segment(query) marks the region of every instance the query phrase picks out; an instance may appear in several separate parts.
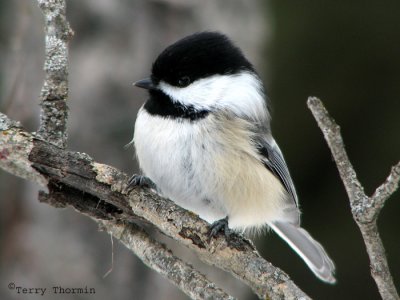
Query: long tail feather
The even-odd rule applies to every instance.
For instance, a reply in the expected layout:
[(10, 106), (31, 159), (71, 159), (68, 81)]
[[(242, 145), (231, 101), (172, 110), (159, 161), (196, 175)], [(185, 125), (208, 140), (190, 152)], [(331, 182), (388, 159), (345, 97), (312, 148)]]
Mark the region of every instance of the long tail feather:
[(335, 268), (334, 264), (327, 254), (322, 245), (312, 238), (308, 232), (302, 228), (290, 223), (276, 221), (268, 224), (280, 237), (288, 243), (291, 247), (305, 262), (318, 278), (324, 281), (332, 284), (336, 282), (336, 280), (334, 276)]

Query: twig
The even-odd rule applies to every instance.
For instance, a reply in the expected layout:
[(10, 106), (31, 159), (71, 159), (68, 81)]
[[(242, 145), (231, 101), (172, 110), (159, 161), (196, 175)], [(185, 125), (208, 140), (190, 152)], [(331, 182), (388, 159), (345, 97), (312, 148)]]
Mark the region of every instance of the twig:
[(383, 245), (378, 231), (377, 222), (378, 215), (387, 199), (395, 192), (398, 187), (400, 179), (400, 162), (393, 167), (389, 176), (381, 186), (377, 188), (374, 194), (370, 198), (366, 195), (362, 186), (358, 180), (354, 169), (345, 150), (343, 141), (340, 132), (340, 128), (330, 116), (320, 100), (314, 97), (310, 97), (307, 102), (308, 106), (322, 131), (333, 156), (348, 195), (353, 216), (361, 232), (369, 256), (371, 267), (371, 273), (377, 285), (382, 298), (390, 300), (399, 299), (389, 268)]
[(68, 42), (73, 34), (66, 19), (66, 5), (65, 0), (37, 0), (40, 8), (41, 8), (45, 19), (45, 59), (44, 68), (46, 76), (41, 92), (41, 108), (40, 125), (37, 133), (45, 140), (61, 148), (65, 148), (67, 143), (67, 126), (68, 108), (66, 103), (68, 95)]
[(376, 219), (380, 211), (383, 207), (386, 200), (398, 189), (400, 178), (400, 162), (398, 162), (391, 170), (390, 174), (382, 185), (377, 188), (374, 193), (371, 197), (371, 205), (367, 209), (366, 216), (367, 214), (367, 220)]
[[(15, 144), (14, 151), (23, 164), (13, 165), (7, 162), (12, 157), (5, 155), (0, 158), (0, 166), (13, 174), (32, 173), (31, 180), (35, 180), (35, 176), (42, 178), (42, 174), (51, 182), (58, 183), (60, 192), (69, 198), (75, 193), (92, 201), (78, 201), (72, 204), (76, 207), (83, 206), (98, 219), (115, 220), (123, 220), (129, 222), (134, 222), (138, 220), (147, 220), (154, 224), (159, 230), (193, 250), (206, 263), (214, 265), (231, 273), (240, 280), (249, 285), (260, 298), (279, 299), (310, 299), (283, 271), (273, 266), (259, 255), (250, 242), (238, 236), (233, 237), (233, 243), (228, 243), (223, 234), (209, 243), (208, 238), (209, 224), (190, 212), (146, 189), (135, 189), (128, 195), (122, 193), (127, 181), (127, 176), (114, 168), (94, 162), (87, 154), (62, 150), (44, 141), (34, 139), (32, 135), (18, 127), (14, 127), (5, 115), (0, 114), (0, 123), (9, 124), (2, 126), (9, 136), (17, 135), (22, 138)], [(0, 132), (0, 153), (7, 148), (7, 144), (1, 140), (11, 141)], [(32, 172), (32, 165), (37, 171)]]

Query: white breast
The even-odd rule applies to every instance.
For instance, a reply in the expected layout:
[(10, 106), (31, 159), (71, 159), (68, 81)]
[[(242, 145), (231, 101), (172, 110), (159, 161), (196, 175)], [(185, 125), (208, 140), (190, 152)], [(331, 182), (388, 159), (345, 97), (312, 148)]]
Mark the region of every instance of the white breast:
[(227, 118), (221, 114), (217, 116), (212, 114), (203, 119), (195, 121), (171, 119), (151, 115), (141, 108), (135, 126), (134, 142), (138, 159), (144, 174), (152, 179), (159, 188), (164, 196), (174, 201), (181, 206), (198, 214), (204, 219), (210, 222), (229, 216), (229, 227), (243, 229), (255, 226), (261, 226), (270, 221), (284, 218), (281, 203), (287, 195), (279, 180), (260, 162), (258, 154), (251, 144), (251, 133), (248, 122), (238, 118)]

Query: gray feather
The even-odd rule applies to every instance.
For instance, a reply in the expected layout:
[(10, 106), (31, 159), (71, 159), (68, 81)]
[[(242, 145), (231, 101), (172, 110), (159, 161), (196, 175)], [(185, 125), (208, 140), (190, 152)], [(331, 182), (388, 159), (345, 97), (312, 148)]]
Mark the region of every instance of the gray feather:
[(327, 254), (322, 245), (312, 238), (310, 234), (305, 230), (295, 225), (288, 223), (277, 221), (268, 224), (276, 233), (288, 243), (291, 247), (305, 262), (314, 273), (318, 277), (322, 280), (329, 283), (335, 283), (334, 272), (335, 268), (334, 264)]
[(298, 207), (298, 199), (296, 191), (292, 180), (287, 166), (282, 153), (275, 141), (271, 137), (269, 142), (264, 140), (259, 143), (258, 148), (259, 152), (263, 157), (263, 163), (282, 183), (294, 202)]
[(300, 212), (298, 206), (298, 199), (296, 191), (287, 166), (282, 153), (272, 136), (267, 136), (263, 135), (261, 139), (256, 142), (256, 146), (260, 155), (261, 155), (261, 159), (265, 167), (271, 171), (280, 181), (284, 187), (287, 192), (287, 196), (285, 200), (285, 206), (283, 208), (285, 219), (288, 222), (298, 226), (300, 225)]

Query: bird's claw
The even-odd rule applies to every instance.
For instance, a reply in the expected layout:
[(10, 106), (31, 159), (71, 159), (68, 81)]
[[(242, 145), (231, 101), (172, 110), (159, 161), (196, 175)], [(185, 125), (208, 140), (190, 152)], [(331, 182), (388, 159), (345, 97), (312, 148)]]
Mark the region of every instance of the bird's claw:
[(209, 242), (213, 237), (217, 236), (218, 233), (222, 231), (224, 232), (226, 238), (229, 239), (229, 236), (230, 238), (232, 232), (231, 231), (229, 228), (228, 223), (228, 217), (225, 217), (225, 218), (218, 220), (212, 223), (210, 227), (209, 236)]
[(127, 190), (131, 190), (132, 188), (136, 186), (143, 187), (147, 187), (155, 189), (156, 187), (156, 186), (153, 181), (149, 178), (145, 176), (136, 174), (135, 174), (129, 178), (127, 185)]

